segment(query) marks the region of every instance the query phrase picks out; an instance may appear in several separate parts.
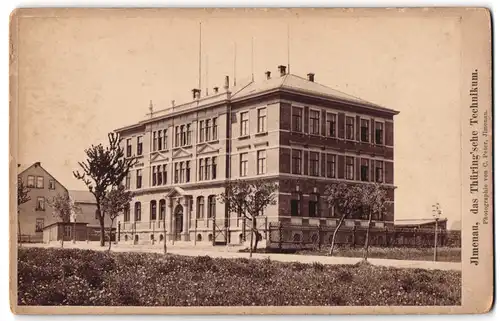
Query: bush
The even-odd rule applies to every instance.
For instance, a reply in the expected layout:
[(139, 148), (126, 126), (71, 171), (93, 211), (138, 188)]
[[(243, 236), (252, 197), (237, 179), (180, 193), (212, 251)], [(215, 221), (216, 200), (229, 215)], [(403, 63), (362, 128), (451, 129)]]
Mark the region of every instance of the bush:
[(459, 305), (461, 294), (461, 273), (452, 271), (432, 271), (417, 269), (399, 269), (374, 266), (369, 264), (351, 265), (332, 265), (292, 263), (282, 263), (269, 260), (228, 259), (212, 258), (207, 256), (193, 257), (139, 253), (110, 253), (85, 250), (21, 248), (19, 252), (18, 273), (18, 305), (167, 306), (197, 306), (330, 305)]

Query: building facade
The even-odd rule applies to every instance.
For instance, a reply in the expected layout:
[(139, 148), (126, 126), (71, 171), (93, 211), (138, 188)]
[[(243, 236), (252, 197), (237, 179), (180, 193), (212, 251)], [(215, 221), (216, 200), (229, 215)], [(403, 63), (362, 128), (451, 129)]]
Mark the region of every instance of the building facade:
[[(72, 239), (75, 233), (74, 228), (67, 224), (61, 224), (60, 219), (54, 215), (54, 208), (50, 205), (50, 201), (58, 195), (68, 195), (80, 209), (71, 219), (72, 223), (76, 222), (80, 228), (84, 227), (89, 230), (85, 239), (94, 240), (99, 240), (100, 236), (99, 221), (95, 214), (97, 208), (94, 196), (89, 191), (69, 190), (56, 179), (46, 170), (42, 166), (40, 162), (36, 162), (22, 171), (18, 175), (18, 179), (23, 181), (24, 184), (29, 190), (30, 201), (20, 205), (18, 209), (19, 227), (18, 233), (20, 241), (25, 242), (39, 242), (52, 241), (54, 237), (63, 237), (66, 239)], [(59, 236), (50, 237), (44, 236), (44, 229), (49, 228), (52, 232), (55, 227)], [(110, 218), (105, 217), (105, 226), (109, 228), (111, 224)]]
[[(118, 219), (119, 241), (140, 243), (161, 241), (165, 237), (172, 240), (237, 244), (245, 240), (247, 222), (236, 213), (229, 213), (225, 205), (218, 201), (218, 197), (224, 190), (224, 184), (227, 180), (264, 178), (276, 181), (279, 185), (276, 205), (267, 207), (259, 219), (259, 227), (265, 230), (270, 222), (310, 225), (324, 225), (335, 226), (341, 213), (334, 213), (327, 207), (324, 196), (326, 186), (333, 181), (359, 183), (380, 182), (389, 188), (391, 200), (394, 200), (394, 159), (393, 118), (398, 112), (350, 96), (315, 82), (313, 73), (304, 78), (287, 73), (285, 66), (278, 66), (278, 76), (273, 77), (267, 71), (263, 80), (231, 88), (227, 76), (223, 90), (214, 87), (213, 93), (202, 97), (200, 89), (193, 89), (193, 98), (190, 102), (151, 112), (145, 121), (115, 130), (122, 136), (126, 156), (137, 159), (138, 163), (125, 180), (125, 186), (135, 194), (129, 209)], [(373, 218), (377, 227), (393, 226), (394, 222), (393, 201), (386, 216)], [(367, 217), (355, 217), (346, 222), (346, 226), (367, 224)]]
[(60, 220), (53, 215), (53, 210), (48, 201), (59, 194), (64, 196), (69, 191), (47, 171), (42, 167), (40, 162), (36, 162), (18, 174), (18, 180), (22, 180), (24, 184), (29, 190), (30, 201), (20, 205), (18, 209), (18, 222), (19, 228), (18, 233), (21, 240), (27, 242), (42, 242), (43, 238), (43, 230), (44, 226), (50, 225)]

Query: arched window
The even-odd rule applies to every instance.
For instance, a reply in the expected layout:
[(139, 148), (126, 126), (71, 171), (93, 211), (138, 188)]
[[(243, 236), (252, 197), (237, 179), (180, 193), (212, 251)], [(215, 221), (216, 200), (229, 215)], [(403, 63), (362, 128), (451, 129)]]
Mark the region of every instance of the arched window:
[(124, 238), (127, 243), (128, 240), (128, 235), (124, 235), (126, 236)]
[(160, 242), (163, 241), (163, 234), (160, 234), (159, 236), (159, 240)]
[(140, 202), (136, 202), (135, 205), (135, 221), (141, 221), (141, 204)]
[(166, 203), (164, 199), (161, 199), (159, 202), (159, 220), (163, 220), (164, 218), (165, 213), (166, 209)]
[(130, 204), (126, 204), (125, 208), (124, 209), (124, 222), (129, 222), (130, 220)]
[(210, 243), (213, 239), (213, 238), (212, 234), (208, 234), (208, 241), (210, 241)]
[(203, 235), (199, 234), (197, 236), (197, 241), (202, 241), (202, 236)]
[(200, 219), (204, 218), (204, 198), (203, 196), (199, 196), (197, 199), (197, 218)]
[(150, 203), (150, 220), (152, 221), (156, 220), (157, 214), (156, 216), (157, 209), (157, 205), (156, 200), (152, 200)]
[(208, 196), (208, 218), (212, 218), (215, 217), (216, 205), (216, 199), (215, 195), (212, 195)]

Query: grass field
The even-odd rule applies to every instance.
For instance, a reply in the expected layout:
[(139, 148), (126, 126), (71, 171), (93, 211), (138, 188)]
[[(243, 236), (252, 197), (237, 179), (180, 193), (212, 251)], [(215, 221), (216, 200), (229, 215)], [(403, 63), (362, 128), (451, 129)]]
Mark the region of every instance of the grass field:
[(387, 268), (367, 264), (349, 265), (335, 265), (284, 263), (267, 260), (230, 259), (204, 257), (190, 257), (144, 253), (111, 253), (85, 250), (63, 249), (20, 248), (18, 252), (18, 305), (90, 305), (113, 306), (211, 306), (322, 305), (358, 306), (377, 305), (459, 305), (461, 301), (461, 273), (456, 271)]
[[(368, 257), (371, 258), (390, 259), (405, 260), (432, 261), (434, 260), (434, 248), (397, 248), (375, 247), (370, 247)], [(447, 262), (461, 262), (461, 248), (452, 248), (444, 247), (442, 248), (438, 248), (438, 261)], [(335, 249), (333, 256), (340, 257), (350, 257), (363, 258), (364, 249), (361, 247), (354, 248), (348, 247), (340, 247)], [(329, 255), (329, 246), (324, 246), (319, 250), (293, 250), (283, 251), (283, 253), (293, 254), (326, 256)], [(258, 249), (257, 252), (263, 253), (268, 252), (277, 252), (276, 250)], [(240, 252), (248, 252), (248, 248), (244, 250)]]

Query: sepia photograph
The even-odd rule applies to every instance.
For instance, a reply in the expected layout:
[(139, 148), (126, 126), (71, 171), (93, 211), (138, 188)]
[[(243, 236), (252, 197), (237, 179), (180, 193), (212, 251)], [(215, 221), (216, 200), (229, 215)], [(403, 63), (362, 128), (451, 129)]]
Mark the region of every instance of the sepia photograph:
[(372, 313), (485, 313), (491, 309), (493, 298), (493, 272), (491, 88), (491, 12), (481, 8), (403, 9), (17, 9), (11, 16), (10, 59), (11, 308), (17, 314), (133, 314)]

